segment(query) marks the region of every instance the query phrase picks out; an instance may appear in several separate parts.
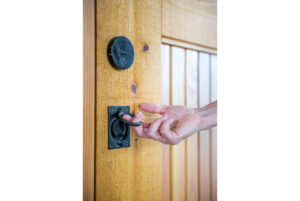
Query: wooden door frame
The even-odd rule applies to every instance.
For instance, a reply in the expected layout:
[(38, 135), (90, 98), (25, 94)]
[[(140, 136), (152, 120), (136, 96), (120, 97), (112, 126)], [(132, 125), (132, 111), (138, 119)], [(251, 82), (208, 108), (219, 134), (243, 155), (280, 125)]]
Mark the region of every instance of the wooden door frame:
[(95, 197), (94, 195), (95, 171), (95, 105), (95, 94), (96, 86), (95, 82), (96, 72), (96, 52), (95, 21), (96, 13), (95, 0), (83, 0), (83, 201), (94, 201)]

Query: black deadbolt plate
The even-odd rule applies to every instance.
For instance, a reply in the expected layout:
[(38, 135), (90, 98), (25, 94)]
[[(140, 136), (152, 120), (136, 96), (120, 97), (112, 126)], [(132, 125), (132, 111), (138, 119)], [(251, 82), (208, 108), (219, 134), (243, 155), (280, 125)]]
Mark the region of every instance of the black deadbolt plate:
[(130, 106), (108, 106), (108, 149), (115, 149), (119, 148), (128, 147), (130, 146), (130, 126), (119, 120), (116, 116), (119, 111), (123, 112), (127, 114), (129, 114), (130, 110)]
[(119, 69), (124, 70), (129, 68), (132, 64), (134, 60), (134, 49), (132, 44), (129, 39), (123, 36), (118, 36), (120, 37), (115, 37), (111, 39), (107, 48), (107, 55), (111, 65), (116, 68)]

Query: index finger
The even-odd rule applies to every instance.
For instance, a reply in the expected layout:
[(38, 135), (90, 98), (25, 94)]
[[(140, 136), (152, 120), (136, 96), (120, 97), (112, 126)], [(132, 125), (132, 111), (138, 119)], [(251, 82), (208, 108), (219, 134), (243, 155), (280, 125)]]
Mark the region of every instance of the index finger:
[(154, 113), (163, 114), (165, 113), (167, 108), (168, 108), (168, 106), (159, 104), (151, 103), (141, 103), (140, 105), (141, 109), (147, 112)]

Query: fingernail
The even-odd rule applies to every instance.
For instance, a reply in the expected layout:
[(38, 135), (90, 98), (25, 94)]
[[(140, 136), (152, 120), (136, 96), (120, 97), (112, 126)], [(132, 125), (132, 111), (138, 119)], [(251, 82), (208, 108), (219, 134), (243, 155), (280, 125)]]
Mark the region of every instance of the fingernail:
[(136, 117), (140, 117), (142, 114), (142, 112), (138, 112), (136, 115)]

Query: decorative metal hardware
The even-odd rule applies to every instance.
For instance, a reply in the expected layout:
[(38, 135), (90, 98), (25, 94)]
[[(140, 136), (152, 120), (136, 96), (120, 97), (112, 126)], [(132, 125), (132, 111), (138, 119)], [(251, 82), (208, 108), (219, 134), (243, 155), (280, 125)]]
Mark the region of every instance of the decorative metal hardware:
[(108, 59), (111, 65), (117, 69), (125, 70), (126, 69), (130, 68), (133, 63), (134, 59), (134, 49), (132, 44), (129, 39), (123, 36), (119, 36), (111, 39), (108, 45), (107, 49), (107, 53)]
[(114, 149), (126, 147), (130, 147), (130, 126), (139, 126), (143, 123), (141, 122), (135, 123), (129, 122), (123, 119), (122, 116), (126, 114), (131, 115), (129, 116), (134, 117), (134, 115), (130, 113), (130, 107), (128, 106), (108, 106), (108, 149)]
[[(118, 119), (126, 124), (130, 125), (131, 126), (138, 126), (142, 125), (142, 122), (141, 121), (136, 123), (131, 122), (127, 121), (121, 117), (126, 114), (124, 113), (120, 111), (121, 112), (118, 112), (116, 116), (117, 116)], [(127, 114), (130, 115), (132, 117), (133, 117), (135, 116), (131, 114)]]

